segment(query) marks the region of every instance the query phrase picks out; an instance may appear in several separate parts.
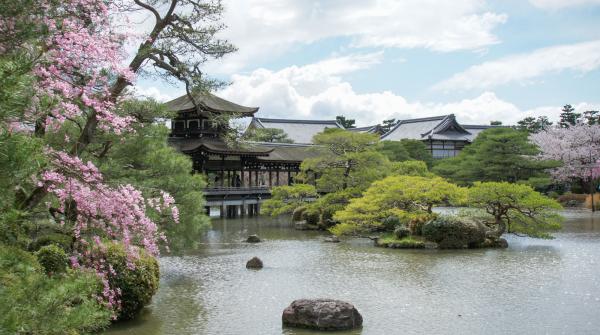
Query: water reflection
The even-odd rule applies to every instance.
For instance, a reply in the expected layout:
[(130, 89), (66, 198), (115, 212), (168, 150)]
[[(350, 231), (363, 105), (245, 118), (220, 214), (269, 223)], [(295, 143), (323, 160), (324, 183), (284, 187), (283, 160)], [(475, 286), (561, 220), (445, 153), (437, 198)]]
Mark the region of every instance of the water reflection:
[[(357, 306), (365, 320), (363, 329), (340, 334), (470, 334), (595, 333), (600, 325), (600, 266), (596, 260), (600, 252), (600, 216), (581, 211), (569, 211), (564, 229), (555, 240), (540, 240), (510, 236), (508, 250), (470, 250), (450, 251), (396, 250), (373, 248), (369, 240), (350, 240), (337, 244), (322, 243), (323, 233), (293, 230), (287, 219), (274, 220), (267, 218), (214, 221), (211, 230), (206, 232), (198, 249), (188, 251), (182, 256), (161, 258), (161, 287), (150, 308), (138, 320), (113, 327), (109, 334), (315, 334), (304, 330), (281, 329), (281, 312), (292, 300), (305, 297), (329, 297), (349, 300)], [(254, 256), (262, 258), (266, 267), (260, 271), (249, 271), (244, 268), (245, 261)], [(248, 244), (241, 241), (249, 234), (257, 234), (266, 241), (258, 244)]]

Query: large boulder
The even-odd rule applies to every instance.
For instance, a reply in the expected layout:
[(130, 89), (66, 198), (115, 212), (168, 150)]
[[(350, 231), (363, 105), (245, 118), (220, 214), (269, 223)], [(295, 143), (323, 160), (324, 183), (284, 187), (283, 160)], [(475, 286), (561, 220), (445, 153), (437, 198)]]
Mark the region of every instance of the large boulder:
[(328, 299), (302, 299), (293, 301), (283, 312), (282, 321), (284, 326), (304, 328), (319, 330), (346, 330), (361, 327), (363, 321), (362, 317), (356, 308), (350, 303), (338, 300)]
[(483, 244), (486, 239), (487, 228), (481, 223), (469, 218), (456, 217), (452, 216), (442, 216), (430, 221), (423, 226), (422, 231), (423, 237), (429, 241), (437, 243), (439, 248), (445, 249), (476, 248)]
[(257, 236), (259, 235), (252, 234), (254, 235), (249, 235), (246, 240), (246, 242), (251, 243), (257, 243), (261, 242), (261, 239)]
[(257, 257), (253, 257), (253, 258), (246, 262), (246, 268), (251, 269), (262, 269), (263, 267), (263, 262)]

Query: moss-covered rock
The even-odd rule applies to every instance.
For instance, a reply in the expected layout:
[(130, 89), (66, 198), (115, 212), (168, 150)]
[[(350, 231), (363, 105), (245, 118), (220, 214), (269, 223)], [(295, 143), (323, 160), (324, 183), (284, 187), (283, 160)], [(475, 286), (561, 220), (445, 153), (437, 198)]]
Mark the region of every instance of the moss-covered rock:
[(452, 216), (441, 216), (426, 223), (422, 228), (422, 234), (425, 239), (437, 243), (439, 248), (444, 249), (475, 248), (480, 246), (485, 242), (487, 228), (481, 223), (468, 218), (460, 218)]
[(422, 249), (426, 248), (426, 241), (419, 237), (410, 237), (398, 238), (392, 235), (385, 235), (375, 240), (375, 246), (396, 249)]

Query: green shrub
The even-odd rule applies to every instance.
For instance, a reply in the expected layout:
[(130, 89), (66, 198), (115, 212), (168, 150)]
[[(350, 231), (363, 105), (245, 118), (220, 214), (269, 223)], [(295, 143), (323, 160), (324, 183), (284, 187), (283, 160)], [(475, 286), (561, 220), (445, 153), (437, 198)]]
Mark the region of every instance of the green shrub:
[(59, 274), (63, 273), (66, 271), (68, 263), (68, 259), (67, 255), (63, 249), (56, 245), (53, 244), (41, 247), (36, 253), (37, 259), (40, 264), (48, 275)]
[(385, 218), (382, 223), (385, 230), (388, 231), (394, 231), (396, 227), (401, 225), (402, 224), (400, 220), (397, 216), (390, 216), (386, 218)]
[(294, 222), (303, 220), (302, 219), (302, 215), (305, 210), (306, 210), (306, 206), (300, 206), (295, 209), (292, 214), (292, 219)]
[(134, 268), (131, 269), (127, 267), (128, 259), (124, 247), (120, 244), (112, 243), (107, 246), (106, 255), (107, 262), (114, 268), (115, 274), (109, 276), (109, 282), (111, 286), (121, 289), (121, 308), (116, 317), (121, 320), (130, 319), (136, 316), (141, 309), (151, 301), (152, 297), (157, 291), (159, 283), (159, 266), (157, 260), (142, 249), (139, 249), (139, 256), (133, 262)]
[(330, 205), (322, 209), (320, 223), (321, 221), (321, 225), (325, 228), (328, 228), (333, 226), (338, 223), (333, 218), (334, 214), (338, 211), (343, 209), (344, 205)]
[(401, 226), (397, 226), (394, 230), (394, 236), (399, 239), (402, 239), (409, 236), (410, 235), (410, 231), (407, 227), (403, 226), (399, 225)]
[(50, 245), (56, 245), (63, 249), (64, 251), (68, 252), (72, 250), (73, 238), (69, 235), (58, 233), (49, 233), (36, 238), (30, 245), (28, 250), (34, 251), (38, 251), (42, 247)]
[(302, 214), (302, 219), (306, 221), (307, 224), (314, 225), (318, 225), (320, 220), (321, 215), (319, 209), (315, 208), (311, 208), (310, 206), (306, 208), (306, 209)]
[(0, 334), (75, 334), (90, 333), (106, 327), (110, 323), (111, 311), (96, 299), (101, 292), (102, 286), (99, 278), (94, 273), (88, 272), (69, 270), (63, 275), (51, 277), (47, 276), (33, 254), (16, 248), (0, 246)]
[(423, 237), (428, 240), (438, 243), (439, 248), (446, 249), (477, 247), (485, 241), (486, 227), (482, 224), (471, 219), (465, 218), (458, 218), (454, 216), (439, 216), (439, 217), (426, 223), (422, 229)]
[(395, 249), (421, 249), (425, 248), (425, 241), (418, 237), (410, 237), (398, 238), (392, 235), (383, 235), (378, 241), (377, 239), (376, 246), (385, 247)]

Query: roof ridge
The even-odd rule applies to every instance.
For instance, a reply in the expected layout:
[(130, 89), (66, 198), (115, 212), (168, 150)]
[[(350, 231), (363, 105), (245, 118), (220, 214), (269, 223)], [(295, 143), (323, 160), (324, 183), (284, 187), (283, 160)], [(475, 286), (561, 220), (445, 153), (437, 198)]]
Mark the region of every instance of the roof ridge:
[(332, 124), (338, 124), (337, 120), (314, 120), (292, 119), (285, 119), (269, 118), (256, 117), (252, 118), (262, 123), (264, 122), (291, 123), (300, 123), (321, 124), (325, 124), (323, 123)]

